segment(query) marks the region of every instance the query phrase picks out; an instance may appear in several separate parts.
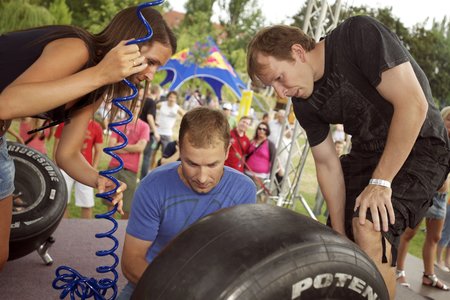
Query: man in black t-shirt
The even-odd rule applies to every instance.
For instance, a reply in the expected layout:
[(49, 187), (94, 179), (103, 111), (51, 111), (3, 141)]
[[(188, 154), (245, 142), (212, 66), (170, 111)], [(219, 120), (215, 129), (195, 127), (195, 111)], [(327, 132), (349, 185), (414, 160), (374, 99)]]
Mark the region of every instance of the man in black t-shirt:
[[(349, 18), (318, 43), (295, 27), (278, 25), (262, 29), (251, 41), (248, 48), (248, 72), (254, 82), (272, 86), (281, 98), (291, 97), (297, 119), (306, 132), (316, 166), (318, 181), (327, 203), (330, 215), (329, 221), (333, 229), (355, 241), (373, 260), (384, 277), (392, 300), (395, 296), (395, 275), (396, 251), (400, 236), (407, 227), (414, 228), (420, 221), (431, 202), (433, 194), (442, 184), (448, 173), (450, 156), (448, 137), (442, 120), (434, 103), (426, 76), (395, 34), (373, 18), (362, 16)], [(338, 158), (330, 132), (330, 124), (343, 124), (346, 133), (352, 135), (352, 148), (349, 154)], [(425, 270), (423, 282), (428, 284), (433, 271)]]
[(155, 122), (156, 118), (156, 103), (160, 97), (160, 89), (159, 85), (153, 84), (148, 90), (149, 94), (144, 101), (143, 107), (139, 118), (145, 122), (149, 124), (150, 130), (150, 137), (143, 154), (143, 158), (141, 168), (141, 172), (140, 177), (141, 179), (145, 177), (149, 170), (151, 157), (152, 157), (154, 146), (160, 141), (160, 137), (157, 131)]

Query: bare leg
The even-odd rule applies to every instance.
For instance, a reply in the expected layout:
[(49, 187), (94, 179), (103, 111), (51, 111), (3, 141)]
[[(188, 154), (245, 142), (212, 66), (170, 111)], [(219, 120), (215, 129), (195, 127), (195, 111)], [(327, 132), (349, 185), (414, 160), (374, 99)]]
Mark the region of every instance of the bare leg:
[(381, 233), (374, 230), (372, 222), (366, 220), (365, 225), (360, 225), (358, 219), (359, 218), (353, 218), (352, 222), (354, 237), (355, 235), (355, 241), (361, 248), (373, 261), (376, 265), (382, 276), (388, 289), (391, 300), (395, 299), (396, 282), (395, 275), (395, 269), (391, 266), (392, 262), (391, 251), (391, 244), (386, 240), (386, 250), (388, 262), (386, 263), (382, 263), (382, 250)]
[(88, 207), (81, 207), (81, 218), (86, 219), (91, 219), (92, 217), (92, 208)]
[(450, 244), (444, 249), (446, 249), (446, 253), (445, 264), (449, 269), (450, 267)]
[(2, 270), (8, 258), (9, 254), (9, 247), (10, 231), (12, 216), (12, 195), (0, 200), (0, 271)]
[[(424, 274), (431, 275), (435, 274), (434, 266), (435, 256), (438, 241), (440, 240), (442, 228), (443, 228), (444, 220), (440, 219), (430, 219), (426, 218), (426, 236), (422, 251), (423, 256), (424, 268)], [(427, 285), (431, 284), (433, 282), (424, 276), (423, 279), (423, 283)], [(440, 282), (438, 282), (436, 287), (442, 288), (443, 284)]]
[(444, 260), (444, 254), (443, 252), (444, 248), (439, 246), (438, 244), (436, 252), (436, 260), (437, 264), (443, 266), (445, 265)]
[[(417, 232), (420, 227), (420, 222), (414, 229), (408, 228), (404, 232), (401, 237), (399, 246), (398, 250), (397, 265), (397, 270), (400, 271), (404, 271), (405, 269), (405, 262), (408, 251), (409, 245), (410, 242)], [(397, 277), (397, 281), (401, 284), (403, 284), (407, 283), (405, 276)]]
[(445, 251), (445, 264), (449, 269), (450, 267), (450, 243), (445, 249), (444, 247)]

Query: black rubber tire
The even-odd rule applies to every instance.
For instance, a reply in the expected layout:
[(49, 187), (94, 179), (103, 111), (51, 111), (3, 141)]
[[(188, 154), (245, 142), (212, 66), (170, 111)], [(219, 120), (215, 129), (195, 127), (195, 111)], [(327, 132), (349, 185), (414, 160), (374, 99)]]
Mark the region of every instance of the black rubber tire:
[(22, 144), (16, 143), (8, 142), (8, 153), (13, 158), (15, 166), (15, 188), (14, 195), (21, 194), (20, 198), (24, 204), (20, 206), (14, 205), (11, 228), (9, 260), (17, 259), (30, 253), (39, 248), (50, 236), (56, 229), (64, 214), (67, 203), (67, 189), (65, 181), (59, 169), (48, 157), (37, 151)]
[(319, 299), (389, 299), (387, 289), (381, 275), (372, 261), (357, 245), (341, 237), (331, 229), (307, 217), (287, 209), (263, 204), (252, 204), (225, 209), (204, 218), (191, 226), (172, 241), (148, 267), (136, 287), (132, 299), (165, 299), (169, 300), (186, 299), (238, 299), (242, 300)]

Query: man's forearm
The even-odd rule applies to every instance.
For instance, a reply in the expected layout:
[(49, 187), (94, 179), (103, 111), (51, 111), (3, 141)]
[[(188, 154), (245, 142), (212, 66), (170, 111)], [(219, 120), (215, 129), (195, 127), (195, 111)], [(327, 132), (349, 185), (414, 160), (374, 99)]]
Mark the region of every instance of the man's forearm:
[(345, 186), (342, 169), (340, 165), (330, 168), (323, 166), (317, 165), (317, 176), (322, 193), (327, 204), (328, 209), (330, 216), (332, 228), (341, 234), (345, 234), (344, 224), (345, 212)]
[(148, 261), (147, 263), (146, 259), (135, 258), (132, 262), (128, 262), (126, 266), (123, 266), (122, 270), (124, 275), (127, 279), (129, 281), (134, 284), (138, 284), (137, 283), (140, 279), (148, 266)]
[(425, 118), (425, 115), (418, 112), (410, 107), (411, 111), (401, 110), (395, 111), (392, 119), (384, 151), (372, 177), (378, 179), (382, 179), (391, 182), (402, 167), (410, 153), (419, 134), (420, 130)]

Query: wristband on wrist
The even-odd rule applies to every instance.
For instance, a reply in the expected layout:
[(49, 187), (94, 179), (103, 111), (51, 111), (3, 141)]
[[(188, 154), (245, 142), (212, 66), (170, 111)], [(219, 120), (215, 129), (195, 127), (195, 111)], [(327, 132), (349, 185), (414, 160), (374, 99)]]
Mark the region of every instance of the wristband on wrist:
[(373, 178), (369, 180), (369, 184), (373, 185), (377, 185), (389, 188), (391, 188), (391, 183), (389, 181), (381, 179), (373, 179)]

